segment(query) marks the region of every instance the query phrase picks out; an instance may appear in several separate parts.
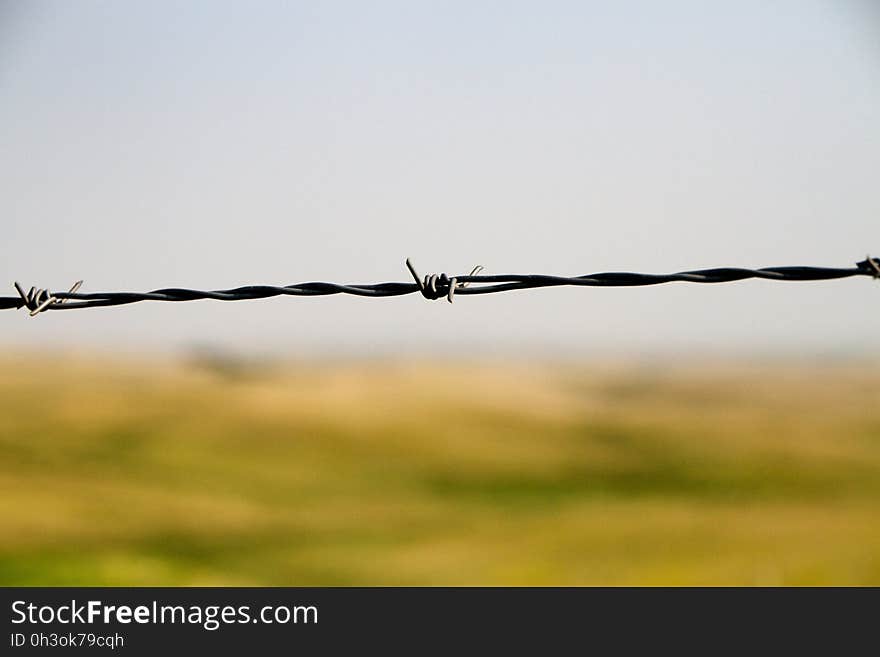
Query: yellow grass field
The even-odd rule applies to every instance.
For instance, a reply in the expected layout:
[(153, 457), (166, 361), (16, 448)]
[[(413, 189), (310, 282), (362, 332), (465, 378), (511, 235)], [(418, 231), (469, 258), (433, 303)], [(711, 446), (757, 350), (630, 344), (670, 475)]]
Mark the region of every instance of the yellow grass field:
[(880, 370), (876, 361), (815, 365), (792, 363), (575, 364), (392, 362), (292, 363), (268, 367), (217, 359), (177, 362), (66, 356), (39, 358), (0, 357), (0, 585), (261, 585), (880, 584)]

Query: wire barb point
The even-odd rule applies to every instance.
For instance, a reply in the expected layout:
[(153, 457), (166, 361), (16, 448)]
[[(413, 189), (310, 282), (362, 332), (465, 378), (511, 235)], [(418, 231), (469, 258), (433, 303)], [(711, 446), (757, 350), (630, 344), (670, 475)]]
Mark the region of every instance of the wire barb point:
[[(415, 281), (419, 291), (425, 299), (436, 300), (445, 296), (450, 304), (454, 301), (455, 290), (467, 287), (468, 282), (459, 282), (457, 277), (450, 277), (445, 273), (427, 275), (423, 278), (421, 278), (412, 263), (410, 258), (406, 258), (406, 265)], [(480, 265), (476, 265), (468, 276), (475, 276), (484, 268)]]
[(880, 263), (877, 258), (873, 258), (869, 255), (866, 255), (866, 260), (865, 260), (856, 264), (861, 268), (867, 269), (875, 279), (880, 279)]
[[(26, 294), (21, 286), (17, 281), (13, 283), (21, 299), (21, 301), (18, 307), (25, 307), (30, 311), (29, 315), (33, 317), (54, 306), (63, 304), (68, 299), (59, 299), (47, 289), (38, 289), (32, 286)], [(70, 289), (68, 294), (73, 294), (77, 292), (84, 282), (79, 279)]]

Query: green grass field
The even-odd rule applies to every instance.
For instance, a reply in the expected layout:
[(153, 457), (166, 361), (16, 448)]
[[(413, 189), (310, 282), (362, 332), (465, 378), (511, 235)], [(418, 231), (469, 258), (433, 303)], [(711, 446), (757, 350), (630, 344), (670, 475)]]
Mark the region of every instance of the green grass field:
[(772, 364), (589, 365), (396, 363), (390, 362), (260, 366), (202, 359), (198, 364), (64, 357), (57, 360), (5, 356), (0, 368), (0, 584), (13, 585), (745, 584), (880, 584), (880, 373), (875, 362), (830, 365)]

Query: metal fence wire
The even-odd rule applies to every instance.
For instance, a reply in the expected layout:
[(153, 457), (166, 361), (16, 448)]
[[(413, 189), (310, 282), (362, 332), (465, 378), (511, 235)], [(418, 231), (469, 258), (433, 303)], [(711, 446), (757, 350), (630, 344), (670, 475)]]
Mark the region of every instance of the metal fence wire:
[(405, 261), (414, 282), (390, 282), (366, 284), (342, 284), (326, 282), (308, 282), (282, 286), (252, 285), (220, 290), (198, 290), (183, 288), (167, 288), (144, 292), (78, 292), (83, 282), (79, 281), (66, 292), (52, 292), (32, 287), (26, 292), (18, 282), (14, 283), (18, 296), (0, 297), (0, 310), (25, 308), (33, 316), (49, 310), (64, 310), (125, 305), (146, 301), (167, 301), (176, 302), (209, 299), (224, 301), (240, 301), (285, 296), (322, 296), (344, 294), (366, 297), (394, 297), (417, 293), (430, 300), (445, 298), (451, 303), (456, 295), (477, 295), (529, 289), (566, 286), (589, 287), (621, 287), (644, 286), (675, 282), (702, 283), (723, 283), (751, 279), (762, 279), (776, 281), (819, 281), (864, 276), (880, 278), (880, 260), (869, 256), (849, 268), (832, 268), (808, 266), (788, 266), (753, 269), (727, 267), (687, 271), (668, 274), (653, 274), (626, 272), (603, 272), (571, 277), (540, 274), (481, 274), (482, 267), (476, 267), (467, 275), (449, 276), (445, 273), (420, 276), (409, 259)]

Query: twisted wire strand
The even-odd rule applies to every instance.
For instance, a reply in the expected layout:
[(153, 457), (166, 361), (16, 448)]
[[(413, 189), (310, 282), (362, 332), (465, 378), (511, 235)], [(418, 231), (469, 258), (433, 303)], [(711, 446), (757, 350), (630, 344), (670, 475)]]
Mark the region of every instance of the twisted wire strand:
[(603, 272), (571, 277), (537, 274), (480, 274), (480, 266), (469, 274), (450, 277), (445, 274), (433, 274), (420, 278), (410, 260), (406, 263), (415, 282), (388, 282), (368, 284), (341, 284), (326, 282), (305, 282), (285, 286), (253, 285), (217, 290), (199, 290), (183, 288), (166, 288), (145, 292), (77, 292), (81, 281), (66, 292), (53, 292), (43, 289), (30, 288), (28, 293), (16, 282), (18, 296), (0, 297), (0, 310), (27, 308), (32, 315), (46, 311), (127, 305), (144, 301), (164, 301), (177, 302), (207, 299), (230, 301), (263, 299), (281, 296), (324, 296), (342, 294), (366, 297), (392, 297), (418, 293), (430, 300), (445, 298), (451, 303), (455, 295), (477, 295), (529, 289), (566, 286), (591, 287), (626, 287), (655, 285), (674, 282), (703, 283), (722, 283), (753, 279), (780, 281), (820, 281), (862, 276), (880, 278), (880, 260), (869, 257), (850, 268), (833, 268), (806, 266), (788, 266), (753, 269), (727, 267), (687, 271), (668, 274), (652, 274), (628, 272)]

